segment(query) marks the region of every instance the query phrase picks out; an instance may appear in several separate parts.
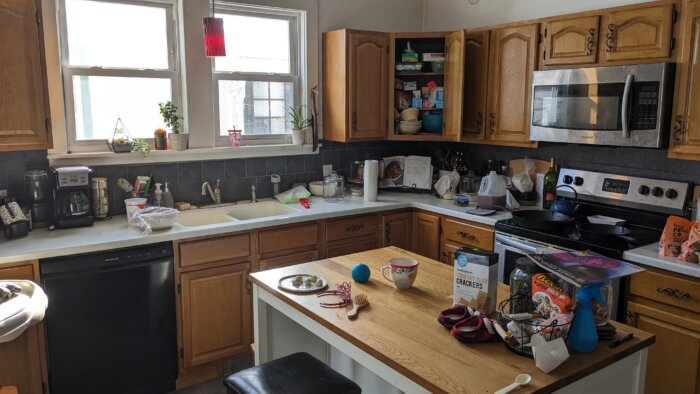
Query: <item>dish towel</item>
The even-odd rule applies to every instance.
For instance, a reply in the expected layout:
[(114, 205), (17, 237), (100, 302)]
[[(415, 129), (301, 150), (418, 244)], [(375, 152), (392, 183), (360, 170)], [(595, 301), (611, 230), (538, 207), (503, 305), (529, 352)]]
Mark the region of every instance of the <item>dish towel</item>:
[(7, 282), (0, 282), (0, 304), (1, 304), (9, 300), (21, 291), (21, 287), (13, 283)]

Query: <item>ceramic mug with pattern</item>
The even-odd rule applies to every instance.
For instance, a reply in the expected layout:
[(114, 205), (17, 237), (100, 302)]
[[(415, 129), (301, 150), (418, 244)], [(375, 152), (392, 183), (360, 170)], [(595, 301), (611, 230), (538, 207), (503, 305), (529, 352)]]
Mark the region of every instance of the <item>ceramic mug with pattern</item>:
[[(410, 288), (415, 281), (418, 270), (418, 261), (407, 258), (396, 258), (390, 260), (388, 266), (383, 266), (381, 270), (383, 278), (394, 283), (397, 288), (403, 290)], [(387, 276), (386, 270), (390, 270), (390, 274)]]

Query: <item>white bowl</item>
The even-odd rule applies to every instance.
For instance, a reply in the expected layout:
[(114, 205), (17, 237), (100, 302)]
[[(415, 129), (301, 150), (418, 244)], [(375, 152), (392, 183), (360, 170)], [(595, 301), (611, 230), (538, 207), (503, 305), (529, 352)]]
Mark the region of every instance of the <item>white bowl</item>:
[(400, 116), (402, 121), (414, 121), (418, 120), (419, 115), (419, 111), (420, 112), (418, 108), (407, 108), (402, 111)]
[(422, 121), (418, 120), (414, 120), (416, 121), (400, 121), (400, 125), (403, 126), (422, 126)]
[(309, 182), (309, 190), (313, 196), (322, 197), (324, 196), (324, 192), (323, 181), (311, 181), (313, 182)]
[(400, 124), (399, 127), (399, 133), (402, 134), (413, 134), (417, 133), (421, 130), (422, 126), (422, 124), (410, 125)]

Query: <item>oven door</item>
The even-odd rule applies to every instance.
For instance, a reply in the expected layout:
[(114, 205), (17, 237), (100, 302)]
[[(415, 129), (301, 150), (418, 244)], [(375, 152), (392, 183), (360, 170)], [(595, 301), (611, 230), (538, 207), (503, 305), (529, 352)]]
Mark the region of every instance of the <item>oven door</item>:
[(669, 66), (665, 64), (651, 64), (614, 67), (541, 71), (535, 72), (533, 76), (531, 131), (533, 140), (542, 141), (657, 148), (662, 147), (664, 117), (666, 113), (665, 88)]

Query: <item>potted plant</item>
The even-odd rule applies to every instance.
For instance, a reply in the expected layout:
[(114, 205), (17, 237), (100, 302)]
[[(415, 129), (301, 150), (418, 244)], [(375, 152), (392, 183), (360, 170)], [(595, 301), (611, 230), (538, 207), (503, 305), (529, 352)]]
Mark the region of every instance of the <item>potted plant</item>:
[(311, 117), (307, 117), (305, 113), (306, 105), (302, 105), (296, 108), (291, 105), (288, 112), (288, 118), (293, 128), (292, 131), (292, 144), (297, 145), (302, 145), (304, 141), (305, 130), (313, 126), (313, 120)]
[(179, 132), (181, 126), (180, 121), (183, 117), (178, 114), (178, 107), (171, 101), (167, 101), (167, 102), (159, 104), (160, 113), (167, 127), (169, 127), (171, 131), (169, 135), (172, 149), (179, 151), (187, 149), (188, 139), (188, 134)]

